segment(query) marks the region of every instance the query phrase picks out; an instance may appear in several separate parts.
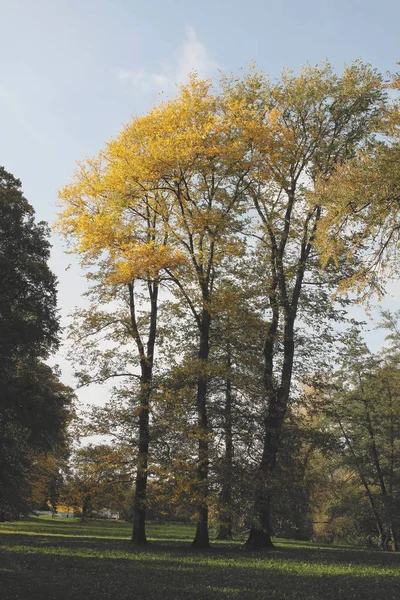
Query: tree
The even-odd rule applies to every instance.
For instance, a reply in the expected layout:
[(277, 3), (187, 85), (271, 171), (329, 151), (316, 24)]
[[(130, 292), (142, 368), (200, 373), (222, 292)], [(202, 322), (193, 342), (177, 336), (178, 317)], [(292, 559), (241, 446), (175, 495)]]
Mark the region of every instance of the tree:
[(64, 493), (69, 502), (80, 511), (82, 520), (85, 520), (89, 513), (103, 509), (119, 511), (123, 505), (125, 495), (130, 488), (133, 481), (133, 462), (128, 448), (122, 445), (91, 444), (76, 451), (73, 456), (70, 464), (71, 474), (66, 478)]
[[(149, 414), (152, 385), (159, 302), (160, 270), (165, 266), (180, 263), (180, 256), (168, 246), (168, 209), (158, 196), (145, 195), (145, 200), (129, 185), (121, 191), (121, 179), (123, 172), (117, 168), (118, 154), (112, 144), (99, 157), (81, 165), (75, 175), (74, 182), (60, 192), (63, 211), (59, 220), (60, 229), (73, 245), (72, 251), (80, 254), (84, 267), (95, 266), (94, 272), (88, 274), (88, 278), (95, 282), (90, 292), (92, 299), (91, 307), (76, 314), (80, 324), (71, 334), (81, 344), (84, 369), (78, 375), (82, 384), (100, 383), (113, 378), (123, 378), (130, 383), (130, 394), (139, 405), (138, 413), (132, 406), (132, 422), (138, 417), (138, 453), (134, 505), (132, 542), (139, 545), (146, 543), (145, 522), (150, 433), (149, 428)], [(105, 349), (92, 341), (104, 335), (112, 346)], [(136, 379), (140, 380), (138, 388), (131, 383)], [(135, 371), (139, 366), (140, 375)]]
[(51, 453), (39, 454), (34, 458), (29, 476), (29, 481), (31, 488), (32, 505), (36, 509), (51, 509), (52, 513), (56, 515), (62, 490), (63, 480), (62, 472), (65, 471), (68, 458), (62, 450), (66, 450), (62, 448), (57, 451)]
[[(101, 272), (96, 275), (98, 282), (91, 291), (92, 301), (89, 308), (75, 312), (73, 324), (70, 329), (70, 338), (74, 345), (71, 357), (77, 368), (76, 374), (81, 385), (89, 385), (93, 383), (103, 383), (110, 380), (118, 381), (113, 390), (113, 399), (107, 405), (102, 415), (97, 411), (96, 418), (91, 424), (91, 433), (111, 435), (118, 439), (123, 431), (124, 440), (128, 440), (133, 450), (137, 453), (136, 481), (134, 497), (132, 543), (139, 545), (146, 544), (145, 519), (150, 437), (149, 424), (150, 403), (153, 385), (153, 373), (158, 311), (158, 278), (143, 280), (132, 280), (126, 284), (111, 284), (103, 278)], [(146, 306), (144, 297), (150, 302)], [(97, 304), (102, 301), (101, 309)]]
[(58, 323), (56, 301), (56, 279), (47, 264), (50, 255), (49, 230), (45, 222), (35, 223), (34, 211), (22, 194), (20, 181), (0, 167), (0, 272), (2, 279), (0, 295), (0, 352), (2, 370), (12, 367), (12, 357), (15, 352), (20, 358), (31, 356), (45, 358), (51, 349), (57, 348)]
[(228, 258), (224, 267), (224, 276), (215, 292), (214, 309), (210, 343), (210, 355), (213, 366), (209, 390), (210, 418), (215, 438), (212, 468), (219, 491), (218, 506), (219, 529), (217, 539), (232, 539), (234, 522), (240, 514), (243, 516), (244, 493), (238, 493), (240, 488), (252, 489), (251, 470), (246, 452), (257, 443), (258, 430), (257, 416), (262, 400), (262, 370), (260, 369), (259, 350), (262, 344), (262, 333), (265, 323), (262, 318), (262, 309), (265, 299), (263, 282), (257, 270), (257, 257), (249, 252), (249, 256), (236, 259)]
[(1, 412), (0, 482), (0, 507), (3, 518), (16, 517), (30, 510), (33, 505), (32, 492), (35, 486), (34, 475), (37, 471), (37, 462), (51, 455), (60, 462), (68, 452), (69, 441), (67, 426), (71, 419), (74, 395), (71, 389), (60, 382), (57, 374), (48, 366), (33, 359), (29, 361), (20, 361), (15, 366), (15, 372), (8, 371), (2, 382), (4, 388)]
[(20, 182), (0, 167), (0, 274), (2, 282), (0, 293), (0, 383), (2, 396), (0, 406), (0, 511), (2, 518), (17, 516), (30, 508), (31, 487), (29, 483), (30, 472), (35, 455), (51, 451), (67, 442), (66, 427), (71, 413), (72, 391), (60, 382), (58, 374), (42, 362), (57, 345), (57, 336), (59, 327), (56, 303), (56, 280), (48, 265), (50, 247), (48, 226), (43, 222), (35, 223), (34, 211), (22, 194)]
[(325, 399), (325, 410), (335, 427), (338, 436), (342, 441), (342, 465), (354, 473), (368, 502), (372, 518), (374, 519), (380, 547), (398, 549), (399, 522), (397, 517), (400, 476), (398, 453), (400, 423), (399, 416), (399, 358), (398, 354), (387, 359), (385, 351), (376, 356), (371, 354), (362, 339), (358, 330), (352, 330), (349, 334), (343, 349), (341, 367), (331, 379), (329, 391)]
[[(338, 164), (344, 163), (352, 157), (357, 148), (365, 144), (376, 130), (383, 104), (381, 77), (367, 66), (357, 63), (345, 69), (341, 77), (335, 76), (329, 65), (303, 68), (298, 78), (289, 72), (284, 73), (281, 82), (270, 84), (265, 77), (251, 72), (241, 83), (226, 81), (226, 91), (236, 109), (237, 124), (254, 153), (253, 166), (249, 173), (248, 193), (252, 198), (258, 219), (254, 226), (257, 230), (261, 248), (264, 253), (268, 285), (270, 321), (265, 334), (264, 349), (264, 383), (268, 406), (264, 420), (265, 433), (263, 454), (259, 467), (259, 488), (255, 498), (254, 521), (247, 544), (251, 549), (272, 546), (270, 534), (270, 494), (267, 486), (275, 471), (282, 429), (290, 397), (295, 353), (295, 335), (299, 309), (306, 284), (334, 285), (333, 280), (339, 272), (322, 271), (315, 245), (315, 239), (325, 207), (311, 195), (317, 179), (328, 180)], [(282, 355), (277, 344), (279, 330), (282, 336)], [(351, 269), (351, 264), (338, 266)]]
[[(207, 507), (209, 456), (209, 429), (207, 411), (207, 370), (213, 295), (218, 264), (226, 251), (234, 255), (243, 251), (240, 242), (233, 234), (238, 227), (239, 206), (244, 194), (242, 150), (233, 143), (233, 131), (223, 114), (219, 98), (210, 93), (210, 84), (193, 78), (176, 99), (154, 109), (146, 116), (135, 120), (123, 130), (116, 140), (109, 144), (99, 160), (87, 162), (78, 176), (78, 183), (67, 188), (61, 195), (67, 206), (62, 218), (66, 231), (80, 240), (77, 250), (84, 254), (108, 251), (113, 262), (114, 280), (123, 272), (125, 277), (131, 277), (132, 265), (139, 261), (144, 272), (164, 273), (163, 283), (187, 304), (198, 329), (198, 373), (196, 403), (198, 417), (198, 480), (197, 487), (199, 520), (194, 545), (203, 547), (208, 545), (208, 511)], [(163, 244), (135, 236), (134, 214), (146, 215), (150, 212), (162, 221)]]
[[(295, 342), (305, 337), (301, 330), (310, 325), (311, 315), (318, 315), (317, 330), (326, 317), (338, 318), (329, 305), (329, 297), (342, 277), (351, 277), (358, 265), (358, 255), (322, 266), (315, 240), (326, 208), (316, 192), (316, 181), (329, 180), (338, 165), (350, 160), (358, 150), (370, 142), (387, 113), (381, 77), (369, 67), (358, 63), (346, 68), (342, 76), (336, 76), (328, 65), (304, 68), (298, 78), (286, 72), (279, 83), (270, 84), (265, 76), (252, 71), (241, 78), (224, 78), (220, 90), (213, 90), (209, 82), (192, 78), (175, 99), (155, 107), (146, 116), (132, 120), (96, 159), (83, 163), (75, 182), (60, 194), (65, 208), (60, 220), (65, 232), (77, 241), (75, 251), (99, 266), (96, 276), (100, 281), (126, 285), (135, 277), (147, 282), (156, 276), (158, 285), (171, 293), (180, 305), (183, 322), (189, 313), (196, 330), (197, 358), (190, 363), (197, 366), (195, 401), (198, 423), (195, 431), (198, 447), (197, 480), (192, 489), (198, 505), (198, 521), (194, 546), (208, 547), (208, 514), (211, 454), (214, 444), (210, 407), (221, 402), (221, 394), (212, 394), (211, 377), (214, 368), (211, 355), (213, 323), (226, 321), (230, 307), (218, 305), (218, 296), (228, 272), (228, 264), (254, 252), (258, 265), (263, 265), (262, 281), (265, 288), (263, 311), (264, 333), (262, 346), (264, 398), (253, 421), (263, 424), (263, 449), (256, 478), (257, 483), (249, 547), (270, 547), (271, 482), (274, 476), (285, 417), (291, 398), (295, 359)], [(234, 345), (229, 342), (224, 351), (225, 364)], [(225, 392), (233, 385), (227, 376)], [(230, 436), (227, 418), (225, 432)], [(253, 308), (250, 300), (247, 315)]]

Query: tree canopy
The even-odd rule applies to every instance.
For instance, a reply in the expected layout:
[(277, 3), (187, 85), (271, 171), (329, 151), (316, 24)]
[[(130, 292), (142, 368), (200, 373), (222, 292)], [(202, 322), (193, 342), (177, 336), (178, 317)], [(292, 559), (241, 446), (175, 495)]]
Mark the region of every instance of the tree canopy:
[[(88, 355), (101, 357), (100, 377), (126, 377), (121, 398), (130, 398), (132, 422), (139, 426), (136, 492), (137, 522), (142, 534), (133, 540), (145, 542), (144, 525), (147, 478), (164, 476), (169, 483), (174, 476), (162, 460), (172, 460), (171, 447), (188, 482), (183, 487), (197, 509), (196, 547), (208, 547), (208, 518), (215, 505), (215, 488), (220, 490), (219, 514), (230, 527), (233, 472), (239, 476), (234, 451), (242, 457), (251, 446), (255, 456), (247, 458), (244, 480), (250, 484), (252, 498), (245, 500), (250, 535), (247, 544), (251, 548), (270, 547), (274, 506), (282, 486), (278, 481), (284, 455), (288, 421), (309, 367), (315, 369), (326, 360), (335, 335), (331, 324), (343, 318), (347, 298), (331, 300), (341, 281), (367, 281), (368, 260), (359, 227), (355, 234), (342, 218), (341, 205), (346, 220), (360, 214), (339, 190), (362, 157), (368, 154), (381, 178), (389, 161), (382, 157), (395, 151), (395, 144), (382, 142), (382, 134), (396, 131), (397, 113), (386, 93), (384, 77), (359, 60), (337, 75), (328, 64), (304, 67), (297, 76), (287, 70), (276, 83), (254, 69), (239, 77), (222, 77), (218, 88), (194, 75), (173, 100), (163, 102), (141, 117), (135, 118), (93, 158), (80, 163), (72, 182), (60, 191), (61, 209), (58, 226), (86, 267), (91, 267), (93, 303), (84, 320), (87, 334), (99, 336), (108, 327), (112, 349), (100, 345)], [(127, 361), (131, 369), (140, 364), (139, 388), (122, 368)], [(126, 334), (137, 344), (135, 353), (128, 355)], [(169, 427), (180, 439), (179, 447), (171, 442)], [(298, 464), (287, 461), (297, 473), (303, 473)], [(392, 227), (386, 214), (383, 227)], [(124, 308), (116, 310), (115, 301), (121, 301)], [(147, 347), (139, 330), (146, 332)], [(152, 426), (159, 437), (152, 439)], [(151, 451), (159, 453), (153, 462)]]
[(20, 182), (2, 168), (0, 172), (0, 275), (2, 282), (0, 293), (0, 384), (1, 388), (0, 419), (0, 513), (2, 517), (18, 514), (30, 507), (30, 475), (37, 456), (67, 446), (66, 425), (70, 417), (72, 390), (61, 383), (58, 374), (43, 362), (58, 345), (59, 324), (56, 301), (56, 279), (48, 265), (50, 248), (48, 226), (43, 222), (35, 223), (33, 208), (22, 195)]

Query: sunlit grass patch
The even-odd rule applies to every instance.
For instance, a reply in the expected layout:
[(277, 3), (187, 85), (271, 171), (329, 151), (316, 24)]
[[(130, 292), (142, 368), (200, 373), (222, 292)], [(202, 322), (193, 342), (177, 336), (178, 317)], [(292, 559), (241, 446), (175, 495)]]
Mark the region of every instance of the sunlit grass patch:
[(6, 593), (0, 596), (10, 600), (81, 599), (88, 600), (114, 598), (121, 600), (132, 598), (161, 600), (235, 598), (246, 599), (263, 598), (271, 600), (349, 600), (355, 598), (362, 600), (400, 600), (399, 556), (387, 553), (361, 551), (354, 548), (315, 546), (310, 543), (278, 540), (276, 549), (260, 553), (244, 551), (241, 539), (229, 544), (214, 542), (210, 550), (199, 552), (192, 549), (189, 543), (194, 535), (194, 525), (149, 523), (148, 532), (151, 543), (141, 550), (130, 545), (131, 525), (123, 522), (91, 521), (82, 524), (76, 519), (33, 519), (0, 525), (0, 543), (2, 551), (0, 578)]

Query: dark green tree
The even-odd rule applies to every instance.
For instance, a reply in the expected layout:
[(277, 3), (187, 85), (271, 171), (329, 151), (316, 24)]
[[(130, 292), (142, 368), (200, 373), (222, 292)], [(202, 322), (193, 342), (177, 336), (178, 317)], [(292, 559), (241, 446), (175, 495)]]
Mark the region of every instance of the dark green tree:
[(35, 222), (34, 210), (22, 194), (20, 182), (0, 166), (0, 311), (0, 519), (16, 516), (29, 508), (30, 487), (29, 476), (34, 456), (41, 452), (49, 452), (58, 445), (66, 443), (66, 428), (72, 396), (72, 391), (60, 382), (57, 373), (43, 363), (57, 347), (59, 326), (56, 302), (56, 279), (48, 265), (50, 249), (48, 225), (43, 222)]

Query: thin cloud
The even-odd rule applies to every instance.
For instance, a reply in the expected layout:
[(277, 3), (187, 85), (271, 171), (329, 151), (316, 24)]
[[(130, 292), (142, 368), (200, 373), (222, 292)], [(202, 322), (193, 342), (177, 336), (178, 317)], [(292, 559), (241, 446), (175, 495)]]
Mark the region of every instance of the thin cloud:
[(25, 112), (21, 107), (15, 95), (4, 84), (0, 84), (0, 102), (13, 117), (16, 123), (33, 139), (38, 142), (44, 142), (44, 137), (42, 132), (32, 125)]
[(185, 40), (176, 53), (176, 83), (184, 83), (191, 72), (196, 71), (202, 77), (208, 77), (211, 73), (217, 69), (217, 63), (213, 60), (205, 46), (200, 42), (194, 29), (192, 26), (186, 26), (185, 30), (186, 34)]
[(173, 60), (164, 62), (159, 72), (153, 72), (143, 68), (131, 70), (124, 68), (117, 69), (117, 77), (122, 83), (132, 85), (134, 88), (143, 92), (147, 92), (155, 90), (167, 92), (175, 90), (175, 86), (186, 82), (191, 72), (195, 72), (201, 77), (208, 77), (216, 70), (218, 66), (209, 53), (206, 47), (199, 39), (194, 28), (189, 25), (185, 27), (185, 40), (177, 49)]

